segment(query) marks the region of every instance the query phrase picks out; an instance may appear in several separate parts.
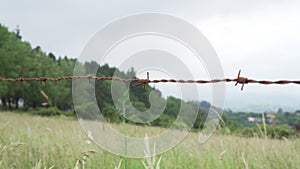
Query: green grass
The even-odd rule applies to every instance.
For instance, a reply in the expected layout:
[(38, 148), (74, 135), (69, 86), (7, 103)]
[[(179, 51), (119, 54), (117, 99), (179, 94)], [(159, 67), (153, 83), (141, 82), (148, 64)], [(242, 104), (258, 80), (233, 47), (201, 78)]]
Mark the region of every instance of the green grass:
[[(88, 144), (86, 135), (80, 126), (78, 121), (63, 116), (59, 118), (33, 116), (25, 114), (0, 112), (0, 169), (13, 168), (50, 168), (65, 169), (75, 168), (76, 164), (80, 169), (82, 166), (82, 161), (84, 161), (84, 168), (114, 169), (118, 165), (122, 158), (106, 152), (102, 150), (94, 144)], [(198, 144), (198, 134), (193, 132), (188, 135), (184, 141), (175, 148), (163, 155), (160, 164), (160, 168), (194, 169), (203, 168), (223, 168), (227, 169), (242, 168), (261, 168), (284, 169), (282, 168), (300, 169), (300, 139), (292, 139), (280, 140), (261, 138), (245, 138), (233, 136), (226, 136), (216, 133), (206, 144)], [(134, 169), (144, 168), (142, 159), (128, 159), (129, 168)], [(132, 126), (128, 126), (128, 134), (131, 132), (141, 136), (145, 135), (143, 127)], [(152, 133), (165, 130), (161, 128), (152, 128), (147, 132)], [(113, 126), (122, 130), (122, 127), (115, 124)], [(123, 163), (120, 168), (125, 168)]]

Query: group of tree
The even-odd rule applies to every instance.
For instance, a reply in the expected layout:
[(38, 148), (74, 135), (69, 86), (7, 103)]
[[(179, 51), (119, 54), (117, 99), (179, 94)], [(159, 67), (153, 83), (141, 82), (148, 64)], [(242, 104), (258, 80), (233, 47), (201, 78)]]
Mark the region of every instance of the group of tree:
[[(276, 113), (269, 113), (276, 116), (273, 118), (268, 117), (268, 113), (264, 113), (244, 112), (239, 112), (225, 111), (223, 115), (223, 121), (225, 121), (225, 124), (221, 130), (223, 133), (243, 136), (250, 137), (264, 137), (280, 139), (285, 138), (298, 137), (300, 136), (300, 132), (296, 130), (296, 126), (299, 126), (300, 122), (300, 111), (288, 112), (280, 111)], [(255, 121), (249, 121), (247, 117), (252, 117)]]
[[(0, 25), (0, 77), (7, 78), (36, 77), (55, 77), (68, 75), (72, 75), (72, 69), (76, 61), (75, 59), (63, 58), (57, 58), (51, 53), (47, 54), (41, 50), (39, 46), (34, 48), (33, 49), (29, 42), (23, 41), (19, 30), (11, 32), (4, 26)], [(62, 81), (57, 84), (51, 83), (50, 82), (46, 84), (33, 81), (29, 81), (20, 83), (16, 83), (4, 81), (0, 81), (0, 93), (2, 108), (4, 110), (8, 109), (10, 110), (19, 108), (19, 103), (22, 103), (24, 111), (31, 107), (34, 108), (39, 107), (46, 99), (41, 95), (41, 91), (47, 94), (51, 100), (51, 104), (63, 110), (67, 110), (71, 108), (71, 81)]]
[[(88, 61), (84, 63), (80, 63), (75, 59), (64, 57), (65, 58), (57, 57), (53, 54), (42, 51), (41, 47), (32, 47), (30, 43), (22, 40), (19, 30), (11, 32), (4, 26), (0, 24), (0, 77), (5, 78), (36, 77), (45, 77), (54, 78), (73, 75), (75, 64), (82, 68), (82, 74), (88, 75), (93, 74), (100, 77), (108, 77), (117, 76), (121, 78), (136, 78), (134, 69), (123, 72), (114, 67), (111, 67), (107, 64), (100, 66), (96, 61)], [(47, 82), (30, 81), (18, 82), (0, 81), (1, 110), (13, 110), (34, 111), (41, 115), (54, 115), (64, 111), (72, 112), (71, 114), (75, 115), (72, 94), (72, 80), (62, 80), (57, 82), (45, 81)], [(171, 126), (177, 118), (179, 111), (183, 109), (181, 106), (185, 107), (184, 113), (196, 113), (198, 117), (191, 117), (197, 120), (193, 125), (194, 129), (203, 127), (203, 120), (207, 117), (208, 109), (199, 109), (199, 102), (187, 102), (174, 97), (163, 98), (160, 91), (146, 84), (146, 92), (143, 85), (137, 86), (135, 82), (130, 83), (123, 83), (128, 90), (128, 94), (129, 102), (122, 100), (120, 102), (126, 103), (124, 108), (129, 112), (139, 111), (143, 112), (152, 111), (161, 111), (160, 109), (164, 108), (161, 115), (149, 124), (156, 126)], [(112, 81), (95, 81), (95, 94), (98, 107), (105, 118), (111, 122), (119, 122), (123, 119), (122, 110), (117, 108), (112, 96), (112, 91), (111, 89)], [(80, 108), (84, 111), (83, 117), (93, 119), (96, 115), (91, 112), (91, 103), (83, 102)], [(138, 121), (145, 121), (145, 115), (134, 117)], [(152, 107), (148, 97), (153, 97), (152, 102)], [(182, 121), (188, 121), (192, 119), (183, 119)], [(90, 93), (87, 92), (82, 95)], [(95, 74), (94, 70), (97, 70)]]
[[(286, 125), (292, 127), (298, 124), (300, 124), (300, 110), (299, 110), (292, 112), (284, 111), (272, 112), (264, 113), (265, 123), (271, 125)], [(255, 127), (257, 123), (262, 123), (263, 120), (262, 113), (248, 112), (233, 112), (225, 111), (224, 113), (227, 118), (232, 122), (233, 122), (237, 123), (243, 127)], [(253, 118), (252, 122), (251, 119), (249, 122), (249, 117)]]

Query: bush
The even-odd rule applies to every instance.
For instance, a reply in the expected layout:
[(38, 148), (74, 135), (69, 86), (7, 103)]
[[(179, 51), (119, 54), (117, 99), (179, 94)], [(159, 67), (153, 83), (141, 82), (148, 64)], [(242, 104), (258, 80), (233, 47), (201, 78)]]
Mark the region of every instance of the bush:
[(74, 116), (74, 112), (67, 112), (57, 109), (59, 108), (53, 107), (50, 107), (46, 108), (38, 108), (30, 111), (28, 112), (34, 115), (47, 116), (54, 116), (61, 115), (70, 116)]
[(276, 138), (278, 139), (294, 137), (299, 136), (299, 133), (295, 130), (288, 126), (284, 125), (275, 125), (277, 126), (268, 127), (267, 129), (267, 133), (268, 137), (272, 138)]
[(84, 119), (91, 120), (100, 120), (99, 107), (93, 103), (88, 103), (77, 107), (76, 110), (76, 111), (79, 115), (79, 117)]
[[(273, 139), (281, 139), (286, 138), (299, 137), (299, 133), (295, 130), (289, 126), (283, 125), (267, 125), (266, 127), (267, 137)], [(260, 137), (265, 137), (264, 131), (264, 127), (261, 125), (257, 125), (257, 127), (249, 127), (241, 129), (238, 135), (247, 137), (251, 137), (255, 136)]]

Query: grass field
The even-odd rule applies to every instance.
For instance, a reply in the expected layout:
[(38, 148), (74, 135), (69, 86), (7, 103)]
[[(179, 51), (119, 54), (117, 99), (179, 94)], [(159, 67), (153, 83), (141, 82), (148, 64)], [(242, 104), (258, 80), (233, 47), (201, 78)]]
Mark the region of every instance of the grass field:
[[(0, 112), (0, 169), (13, 168), (55, 168), (60, 169), (65, 168), (69, 169), (78, 168), (85, 168), (114, 169), (122, 159), (121, 168), (125, 168), (124, 163), (124, 159), (104, 151), (94, 144), (89, 142), (78, 121), (73, 119), (68, 119), (64, 117), (42, 117), (16, 113)], [(197, 143), (198, 133), (190, 133), (182, 143), (167, 153), (163, 154), (160, 164), (160, 168), (165, 169), (165, 168), (188, 169), (210, 168), (214, 169), (219, 168), (232, 169), (236, 168), (273, 169), (300, 169), (300, 140), (295, 139), (287, 140), (276, 140), (256, 138), (244, 138), (233, 136), (225, 136), (217, 133), (205, 144)], [(127, 159), (128, 165), (126, 168), (136, 169), (143, 168), (142, 159)], [(137, 126), (135, 130), (139, 130)], [(84, 163), (80, 162), (84, 159)]]

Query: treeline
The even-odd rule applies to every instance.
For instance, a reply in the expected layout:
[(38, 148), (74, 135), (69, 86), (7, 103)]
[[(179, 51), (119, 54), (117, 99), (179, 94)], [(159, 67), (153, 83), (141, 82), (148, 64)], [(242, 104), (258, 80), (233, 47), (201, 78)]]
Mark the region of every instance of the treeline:
[[(170, 96), (166, 98), (163, 98), (161, 92), (150, 85), (146, 85), (146, 91), (143, 85), (137, 86), (137, 82), (126, 83), (114, 81), (116, 88), (110, 88), (113, 86), (112, 81), (95, 81), (95, 93), (97, 104), (97, 108), (93, 103), (87, 102), (83, 102), (75, 112), (80, 113), (82, 118), (89, 119), (96, 119), (98, 115), (96, 110), (99, 108), (107, 121), (119, 123), (123, 121), (126, 115), (125, 123), (131, 123), (143, 125), (146, 123), (140, 123), (148, 121), (147, 125), (168, 127), (172, 126), (185, 127), (184, 125), (190, 125), (188, 121), (196, 121), (192, 127), (197, 128), (203, 128), (203, 121), (206, 117), (210, 106), (209, 102), (187, 102), (177, 98)], [(86, 62), (83, 66), (86, 74), (95, 74), (91, 70), (98, 66), (98, 71), (96, 72), (96, 76), (103, 77), (112, 77), (112, 76), (125, 79), (137, 78), (134, 69), (128, 70), (126, 73), (121, 71), (114, 67), (110, 67), (106, 64), (100, 67), (96, 62), (91, 62)], [(81, 87), (80, 88), (82, 95), (91, 95), (89, 86), (86, 88), (87, 92), (84, 91), (84, 85), (89, 83), (85, 80), (80, 80)], [(178, 117), (180, 110), (182, 114), (195, 114), (199, 116), (195, 117), (187, 116), (182, 116), (181, 123), (173, 124)], [(114, 92), (115, 99), (114, 101), (112, 92)], [(157, 113), (163, 111), (161, 114)]]
[[(93, 61), (84, 63), (80, 63), (75, 59), (64, 57), (65, 58), (57, 57), (51, 53), (46, 53), (39, 47), (32, 47), (29, 42), (23, 41), (19, 30), (11, 32), (4, 26), (0, 25), (0, 77), (7, 78), (34, 77), (47, 77), (54, 78), (64, 76), (72, 76), (75, 64), (79, 64), (83, 70), (83, 74), (93, 74), (92, 69), (96, 67), (98, 71), (96, 75), (102, 77), (110, 77), (117, 74), (120, 78), (136, 78), (134, 69), (123, 72), (106, 64), (101, 66), (97, 63)], [(44, 82), (31, 81), (21, 82), (14, 82), (0, 81), (1, 110), (20, 110), (29, 111), (41, 115), (56, 115), (67, 111), (71, 114), (75, 115), (72, 96), (72, 80), (63, 80), (55, 82), (48, 81)], [(146, 92), (143, 86), (135, 86), (135, 82), (126, 84), (129, 89), (128, 93), (130, 100), (123, 102), (125, 106), (126, 112), (130, 112), (135, 115), (134, 111), (147, 111), (151, 106), (151, 111), (159, 111), (163, 107), (150, 105), (149, 96), (151, 92), (156, 105), (162, 105), (158, 103), (165, 103), (164, 111), (161, 115), (149, 124), (155, 126), (163, 126), (167, 127), (173, 125), (183, 105), (185, 113), (194, 113), (198, 114), (196, 121), (193, 125), (194, 129), (203, 127), (203, 119), (205, 119), (210, 105), (206, 103), (206, 107), (202, 109), (198, 109), (200, 103), (196, 102), (186, 102), (174, 97), (163, 98), (160, 91), (146, 84)], [(95, 92), (97, 103), (102, 113), (108, 121), (117, 123), (123, 120), (121, 109), (117, 109), (112, 97), (111, 88), (111, 81), (96, 81), (95, 86)], [(96, 110), (91, 112), (90, 103), (83, 102), (80, 108), (83, 117), (93, 119), (98, 114), (93, 114)], [(145, 116), (141, 115), (136, 117), (136, 121), (145, 121)], [(183, 122), (191, 120), (192, 119), (182, 119)], [(179, 126), (186, 124), (174, 124)], [(20, 107), (19, 103), (23, 104)]]
[[(296, 126), (300, 124), (300, 111), (296, 111), (292, 113), (290, 112), (284, 112), (272, 114), (273, 118), (270, 118), (266, 112), (263, 117), (261, 113), (257, 113), (239, 112), (235, 113), (230, 111), (224, 111), (223, 118), (224, 124), (220, 125), (223, 127), (219, 130), (224, 134), (228, 134), (241, 136), (248, 137), (260, 137), (280, 139), (293, 138), (300, 137), (300, 132), (296, 130)], [(248, 121), (250, 116), (254, 121)]]
[[(286, 112), (268, 113), (264, 113), (265, 119), (266, 124), (283, 125), (287, 125), (292, 127), (298, 124), (300, 124), (300, 110), (296, 110), (298, 111), (290, 112)], [(244, 127), (252, 127), (256, 126), (256, 123), (262, 123), (262, 115), (261, 113), (237, 112), (236, 113), (230, 112), (225, 112), (226, 117), (231, 121), (239, 124)], [(250, 121), (249, 122), (249, 118), (250, 117), (254, 120)]]
[[(22, 41), (19, 29), (14, 32), (9, 32), (7, 28), (1, 25), (0, 26), (0, 77), (18, 78), (23, 77), (56, 77), (68, 75), (72, 75), (72, 72), (76, 59), (70, 59), (66, 57), (62, 58), (61, 57), (57, 58), (51, 53), (47, 54), (38, 47), (32, 48), (29, 42)], [(68, 110), (72, 109), (71, 86), (71, 81), (62, 81), (55, 84), (51, 82), (41, 83), (35, 81), (31, 81), (19, 83), (0, 81), (0, 93), (2, 108), (4, 110), (11, 110), (19, 108), (19, 103), (22, 103), (24, 110), (40, 107), (46, 101), (41, 92), (43, 92), (47, 94), (50, 100), (48, 101), (53, 106), (57, 107), (62, 110)]]

